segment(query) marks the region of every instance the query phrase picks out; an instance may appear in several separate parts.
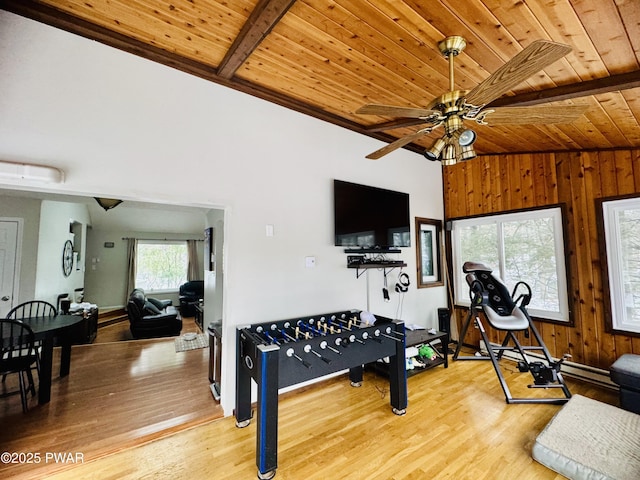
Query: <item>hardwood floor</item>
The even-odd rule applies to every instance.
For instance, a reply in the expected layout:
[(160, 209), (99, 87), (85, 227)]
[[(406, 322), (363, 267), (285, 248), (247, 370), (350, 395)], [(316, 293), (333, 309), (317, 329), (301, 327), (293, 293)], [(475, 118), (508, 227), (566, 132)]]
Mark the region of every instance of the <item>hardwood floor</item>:
[[(29, 399), (29, 412), (22, 414), (19, 394), (0, 400), (0, 451), (40, 453), (41, 463), (20, 465), (0, 463), (0, 478), (42, 478), (69, 465), (45, 462), (45, 453), (79, 453), (85, 462), (168, 435), (177, 431), (207, 422), (222, 416), (222, 410), (210, 394), (208, 378), (208, 348), (176, 353), (173, 338), (124, 341), (108, 341), (126, 337), (128, 330), (128, 321), (99, 329), (96, 343), (89, 345), (79, 345), (72, 348), (71, 374), (64, 378), (54, 376), (51, 403), (40, 406), (35, 398)], [(12, 390), (17, 388), (17, 375), (11, 375), (0, 389)], [(198, 330), (192, 319), (185, 319), (183, 332)], [(59, 349), (54, 349), (54, 375), (59, 369)]]
[[(532, 460), (530, 451), (536, 436), (561, 406), (539, 404), (507, 405), (490, 362), (451, 362), (448, 370), (441, 367), (408, 378), (409, 404), (406, 416), (399, 417), (391, 413), (387, 380), (365, 371), (365, 382), (361, 388), (351, 388), (345, 375), (281, 395), (279, 406), (279, 439), (277, 480), (313, 479), (381, 480), (474, 479), (558, 480), (564, 478)], [(139, 479), (143, 478), (189, 480), (204, 478), (227, 479), (256, 479), (256, 431), (255, 420), (245, 429), (236, 429), (234, 417), (226, 417), (169, 435), (129, 449), (126, 441), (114, 447), (114, 453), (76, 465), (65, 465), (66, 470), (51, 474), (51, 470), (41, 469), (48, 479)], [(98, 440), (100, 428), (92, 427), (95, 418), (86, 418), (91, 433), (73, 446), (63, 447), (53, 438), (45, 448), (38, 443), (45, 440), (34, 435), (28, 445), (33, 450), (44, 452), (48, 449), (86, 451), (85, 445)], [(617, 392), (574, 380), (567, 379), (572, 392), (617, 405)], [(526, 386), (531, 376), (518, 373), (514, 364), (505, 361), (507, 378), (516, 395), (531, 394)], [(146, 409), (144, 404), (109, 415), (105, 424), (123, 422), (117, 415), (124, 415), (129, 422)], [(40, 429), (41, 436), (68, 435), (48, 426)], [(96, 407), (95, 417), (105, 399), (104, 394), (98, 399), (93, 392), (89, 395)], [(163, 389), (153, 388), (154, 396), (163, 396), (170, 388), (168, 379)], [(541, 395), (549, 394), (543, 390), (534, 390)], [(171, 422), (166, 416), (159, 421)]]
[[(98, 328), (98, 334), (94, 343), (105, 343), (134, 340), (130, 331), (128, 320), (127, 320)], [(184, 329), (186, 331), (196, 331), (189, 328)], [(183, 326), (188, 324), (183, 320)], [(197, 329), (194, 324), (193, 328)]]

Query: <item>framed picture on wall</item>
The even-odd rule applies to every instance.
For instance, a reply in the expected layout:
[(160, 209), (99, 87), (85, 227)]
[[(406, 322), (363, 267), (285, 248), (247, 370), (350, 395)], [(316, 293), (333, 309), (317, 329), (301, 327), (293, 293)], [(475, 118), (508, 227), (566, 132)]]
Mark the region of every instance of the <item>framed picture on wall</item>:
[(441, 286), (444, 284), (441, 271), (441, 236), (442, 222), (438, 220), (416, 217), (415, 220), (416, 244), (417, 266), (417, 288), (424, 288), (436, 286)]

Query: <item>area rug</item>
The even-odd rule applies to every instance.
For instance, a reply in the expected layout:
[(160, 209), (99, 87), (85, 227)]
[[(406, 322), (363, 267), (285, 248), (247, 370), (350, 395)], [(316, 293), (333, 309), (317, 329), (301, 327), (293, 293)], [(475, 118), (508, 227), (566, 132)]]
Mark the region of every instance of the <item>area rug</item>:
[(209, 347), (207, 335), (203, 334), (197, 334), (194, 339), (193, 337), (183, 335), (175, 339), (175, 349), (176, 353), (181, 352), (203, 348)]

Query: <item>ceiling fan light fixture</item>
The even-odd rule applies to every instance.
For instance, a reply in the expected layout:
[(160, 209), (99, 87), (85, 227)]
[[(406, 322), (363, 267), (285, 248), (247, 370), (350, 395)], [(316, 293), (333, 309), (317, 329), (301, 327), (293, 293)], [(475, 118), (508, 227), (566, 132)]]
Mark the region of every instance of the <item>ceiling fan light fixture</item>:
[(458, 136), (458, 142), (461, 147), (465, 147), (470, 146), (476, 141), (477, 136), (474, 130), (468, 129), (462, 129), (457, 131), (460, 132)]
[(446, 144), (445, 140), (442, 138), (438, 138), (434, 143), (429, 149), (425, 150), (424, 155), (428, 160), (434, 161), (438, 160), (443, 149), (445, 148)]
[(457, 131), (462, 129), (462, 120), (459, 115), (454, 114), (447, 117), (444, 124), (446, 135), (450, 136), (454, 135)]
[(447, 166), (455, 165), (457, 161), (456, 156), (456, 149), (453, 143), (448, 143), (444, 149), (442, 155), (441, 161), (442, 165)]
[(461, 127), (451, 134), (451, 138), (454, 143), (461, 147), (472, 145), (476, 139), (476, 133), (472, 130)]
[(94, 198), (99, 205), (106, 211), (107, 211), (118, 206), (121, 202), (122, 204), (122, 200), (116, 199), (107, 198), (99, 197), (94, 197)]
[(461, 146), (460, 159), (460, 161), (465, 161), (470, 160), (476, 157), (477, 156), (474, 149), (472, 145), (468, 145), (464, 146)]

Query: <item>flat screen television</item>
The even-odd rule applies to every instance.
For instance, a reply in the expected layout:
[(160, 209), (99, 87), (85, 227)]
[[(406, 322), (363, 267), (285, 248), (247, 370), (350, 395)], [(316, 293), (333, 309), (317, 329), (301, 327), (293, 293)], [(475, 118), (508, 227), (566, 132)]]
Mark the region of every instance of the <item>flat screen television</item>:
[(335, 245), (353, 248), (387, 248), (407, 247), (411, 245), (410, 231), (409, 194), (385, 189), (342, 181), (335, 179), (334, 184), (334, 209), (335, 231)]

